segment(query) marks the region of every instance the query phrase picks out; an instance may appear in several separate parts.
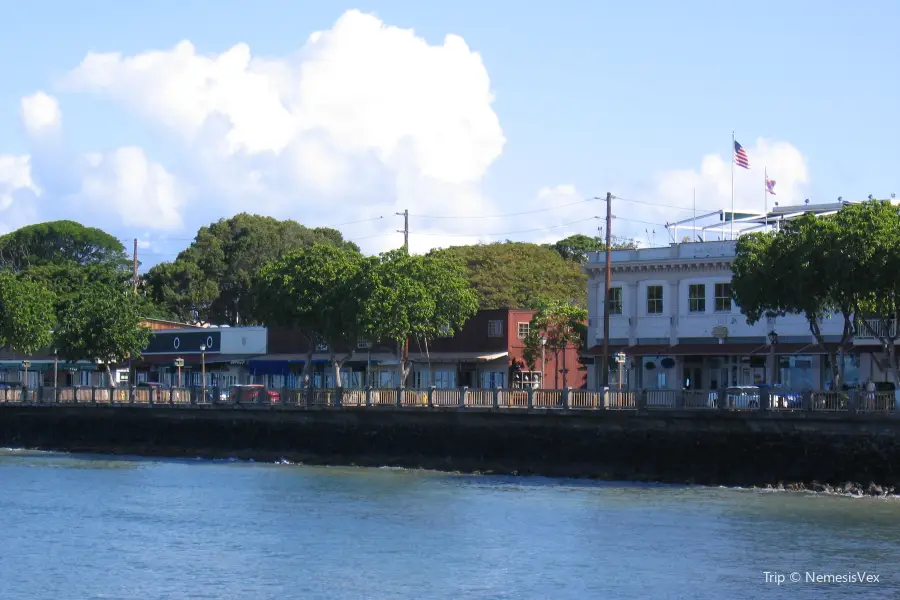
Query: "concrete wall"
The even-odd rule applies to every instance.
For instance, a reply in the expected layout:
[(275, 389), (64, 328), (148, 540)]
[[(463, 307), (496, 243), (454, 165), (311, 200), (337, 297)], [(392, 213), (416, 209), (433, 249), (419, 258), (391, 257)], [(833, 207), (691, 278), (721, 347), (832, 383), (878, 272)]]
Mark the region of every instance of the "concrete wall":
[(125, 454), (253, 458), (273, 461), (281, 458), (319, 464), (387, 465), (455, 470), (713, 484), (754, 485), (816, 481), (840, 485), (847, 481), (900, 486), (900, 473), (893, 467), (900, 462), (900, 419), (820, 414), (722, 414), (655, 412), (645, 415), (612, 411), (599, 414), (512, 414), (487, 411), (345, 410), (302, 411), (169, 409), (165, 408), (32, 407), (0, 405), (0, 446)]

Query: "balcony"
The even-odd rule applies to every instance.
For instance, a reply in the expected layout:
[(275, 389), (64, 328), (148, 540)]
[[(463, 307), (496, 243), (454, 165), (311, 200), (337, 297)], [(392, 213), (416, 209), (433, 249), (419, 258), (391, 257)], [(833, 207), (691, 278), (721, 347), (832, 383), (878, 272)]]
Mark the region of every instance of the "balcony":
[(878, 318), (869, 318), (865, 319), (859, 319), (865, 321), (868, 326), (865, 326), (861, 323), (857, 323), (854, 340), (858, 342), (879, 342), (883, 338), (893, 339), (897, 337), (897, 326), (896, 322), (889, 320), (886, 321)]

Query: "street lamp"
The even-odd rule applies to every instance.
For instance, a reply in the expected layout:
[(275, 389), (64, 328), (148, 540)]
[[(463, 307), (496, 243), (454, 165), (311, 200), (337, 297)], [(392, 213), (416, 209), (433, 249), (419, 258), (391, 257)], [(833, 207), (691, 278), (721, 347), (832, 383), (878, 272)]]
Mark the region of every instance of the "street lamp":
[(625, 353), (620, 351), (615, 356), (616, 363), (618, 364), (618, 387), (621, 391), (622, 386), (623, 376), (623, 368), (626, 361), (626, 357)]
[(771, 386), (776, 384), (777, 365), (775, 352), (778, 341), (778, 334), (774, 330), (769, 332), (768, 338), (770, 345), (771, 369)]
[(54, 386), (53, 384), (54, 390), (54, 401), (57, 401), (58, 391), (57, 393), (58, 385), (58, 350), (54, 348)]
[(545, 352), (547, 341), (546, 335), (542, 335), (540, 339), (541, 347), (541, 360), (540, 385), (539, 389), (545, 388), (544, 382), (545, 358)]
[(22, 360), (22, 364), (24, 371), (24, 383), (23, 387), (27, 394), (28, 384), (28, 370), (30, 366), (30, 360)]
[(562, 356), (562, 367), (561, 372), (563, 376), (563, 389), (568, 389), (567, 374), (568, 371), (566, 367), (567, 353), (567, 341), (562, 339), (561, 346), (563, 355)]
[(201, 352), (202, 366), (202, 370), (201, 374), (202, 380), (202, 394), (203, 402), (207, 401), (206, 400), (206, 382), (205, 359), (205, 352), (207, 349), (206, 345), (201, 345), (200, 348)]

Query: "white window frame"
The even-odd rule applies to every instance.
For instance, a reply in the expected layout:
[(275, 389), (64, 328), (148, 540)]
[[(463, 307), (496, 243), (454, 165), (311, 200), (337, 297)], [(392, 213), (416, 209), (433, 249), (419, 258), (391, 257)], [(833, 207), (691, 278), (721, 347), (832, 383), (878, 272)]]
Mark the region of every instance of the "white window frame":
[[(714, 284), (714, 304), (715, 312), (727, 313), (732, 311), (734, 304), (731, 295), (731, 282), (719, 282)], [(719, 290), (720, 286), (727, 286), (727, 296), (719, 296)], [(727, 307), (720, 308), (720, 300), (722, 300), (723, 304), (727, 303)]]
[(609, 315), (620, 315), (623, 313), (624, 297), (623, 286), (611, 286), (609, 290), (609, 306), (610, 308)]
[[(688, 283), (688, 310), (689, 314), (702, 314), (706, 312), (706, 284), (702, 283)], [(693, 297), (691, 293), (693, 288), (700, 288), (702, 294), (698, 297)], [(693, 302), (699, 302), (701, 307), (697, 310), (695, 310)]]
[(530, 332), (530, 321), (526, 322), (517, 322), (517, 339), (523, 340), (527, 337)]
[[(665, 310), (665, 286), (661, 284), (650, 284), (646, 286), (645, 294), (646, 298), (646, 313), (649, 315), (663, 315)], [(650, 293), (651, 289), (658, 289), (660, 294), (659, 298), (651, 298)], [(650, 311), (651, 302), (659, 302), (659, 310)]]

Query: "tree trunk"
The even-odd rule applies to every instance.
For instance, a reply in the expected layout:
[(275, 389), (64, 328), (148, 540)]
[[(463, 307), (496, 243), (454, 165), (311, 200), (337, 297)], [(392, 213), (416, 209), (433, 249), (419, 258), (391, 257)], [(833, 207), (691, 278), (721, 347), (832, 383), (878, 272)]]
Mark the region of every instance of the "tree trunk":
[(333, 351), (331, 355), (331, 360), (334, 371), (335, 381), (335, 388), (342, 388), (342, 381), (341, 370), (348, 360), (349, 360), (355, 355), (355, 351), (352, 351), (342, 359), (338, 360), (335, 353)]
[(399, 386), (404, 388), (411, 369), (411, 364), (409, 360), (408, 349), (408, 340), (402, 342), (398, 342), (398, 347), (397, 351), (398, 357), (398, 372), (400, 379)]
[(838, 391), (840, 377), (839, 366), (837, 358), (837, 352), (828, 350), (823, 336), (822, 335), (817, 318), (811, 318), (807, 316), (809, 328), (818, 345), (825, 349), (829, 360), (832, 375), (831, 378), (833, 391)]
[(113, 388), (117, 388), (117, 384), (111, 370), (109, 362), (105, 362), (104, 364), (110, 387)]
[(310, 383), (311, 379), (311, 370), (314, 351), (313, 347), (311, 345), (307, 352), (306, 358), (303, 369), (301, 373), (302, 385), (304, 387), (308, 387)]

